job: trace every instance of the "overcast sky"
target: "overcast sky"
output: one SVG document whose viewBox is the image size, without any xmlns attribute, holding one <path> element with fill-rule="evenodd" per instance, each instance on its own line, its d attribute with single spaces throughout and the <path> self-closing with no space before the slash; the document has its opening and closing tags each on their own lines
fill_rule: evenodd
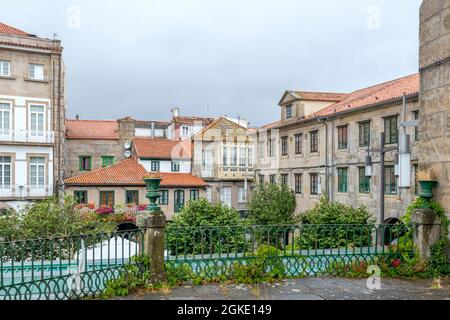
<svg viewBox="0 0 450 320">
<path fill-rule="evenodd" d="M 417 72 L 418 66 L 419 0 L 161 0 L 2 0 L 1 21 L 42 37 L 51 37 L 56 32 L 63 43 L 67 77 L 68 116 L 73 117 L 78 113 L 82 119 L 116 119 L 127 115 L 144 120 L 168 120 L 171 107 L 179 106 L 183 115 L 213 116 L 226 115 L 235 117 L 239 115 L 251 121 L 252 125 L 259 125 L 277 120 L 279 116 L 278 102 L 285 90 L 300 90 L 346 92 Z"/>
</svg>

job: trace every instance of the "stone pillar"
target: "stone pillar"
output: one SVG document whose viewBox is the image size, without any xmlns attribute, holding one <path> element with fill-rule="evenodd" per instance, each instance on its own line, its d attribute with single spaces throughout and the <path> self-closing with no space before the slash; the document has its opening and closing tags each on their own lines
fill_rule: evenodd
<svg viewBox="0 0 450 320">
<path fill-rule="evenodd" d="M 441 224 L 436 214 L 433 210 L 429 209 L 416 209 L 412 215 L 412 221 L 415 225 L 414 238 L 414 242 L 417 247 L 419 255 L 422 260 L 428 260 L 431 255 L 430 248 L 440 239 L 441 233 Z"/>
<path fill-rule="evenodd" d="M 143 211 L 138 214 L 137 219 L 137 226 L 145 229 L 144 234 L 143 252 L 142 253 L 150 258 L 150 273 L 152 278 L 152 282 L 161 282 L 166 280 L 165 265 L 165 257 L 164 253 L 165 249 L 165 234 L 166 218 L 164 212 L 157 212 Z"/>
</svg>

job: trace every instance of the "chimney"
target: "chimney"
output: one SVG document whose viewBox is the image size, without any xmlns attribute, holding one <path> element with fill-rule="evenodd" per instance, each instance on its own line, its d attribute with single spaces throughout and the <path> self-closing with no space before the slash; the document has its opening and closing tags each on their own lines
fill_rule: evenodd
<svg viewBox="0 0 450 320">
<path fill-rule="evenodd" d="M 178 108 L 174 108 L 171 110 L 172 116 L 172 118 L 179 117 L 180 113 L 180 108 L 176 107 Z"/>
<path fill-rule="evenodd" d="M 151 123 L 151 138 L 154 139 L 155 137 L 155 123 L 153 120 Z"/>
<path fill-rule="evenodd" d="M 76 120 L 79 121 L 80 119 L 79 115 L 77 113 L 76 118 Z"/>
</svg>

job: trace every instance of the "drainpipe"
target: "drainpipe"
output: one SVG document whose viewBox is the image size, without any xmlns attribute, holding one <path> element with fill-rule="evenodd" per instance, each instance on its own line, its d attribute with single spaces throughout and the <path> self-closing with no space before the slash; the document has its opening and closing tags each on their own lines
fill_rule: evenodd
<svg viewBox="0 0 450 320">
<path fill-rule="evenodd" d="M 335 181 L 333 173 L 334 173 L 334 152 L 335 138 L 334 129 L 335 127 L 334 120 L 331 120 L 331 145 L 331 184 L 330 197 L 330 201 L 334 202 L 334 189 Z"/>
<path fill-rule="evenodd" d="M 323 124 L 325 127 L 325 147 L 326 145 L 325 151 L 325 155 L 326 159 L 325 160 L 325 175 L 326 193 L 328 198 L 330 198 L 329 178 L 329 163 L 328 144 L 329 137 L 328 134 L 328 125 L 327 123 L 328 119 L 326 118 L 319 118 L 319 122 Z"/>
<path fill-rule="evenodd" d="M 151 123 L 151 138 L 154 139 L 155 137 L 155 123 L 153 120 Z"/>
</svg>

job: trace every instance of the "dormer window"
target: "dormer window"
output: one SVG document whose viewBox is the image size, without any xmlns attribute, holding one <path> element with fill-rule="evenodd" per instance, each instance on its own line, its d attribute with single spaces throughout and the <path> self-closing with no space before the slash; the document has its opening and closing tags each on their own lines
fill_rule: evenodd
<svg viewBox="0 0 450 320">
<path fill-rule="evenodd" d="M 288 119 L 292 118 L 292 105 L 288 105 L 287 107 L 286 105 L 286 119 Z"/>
</svg>

